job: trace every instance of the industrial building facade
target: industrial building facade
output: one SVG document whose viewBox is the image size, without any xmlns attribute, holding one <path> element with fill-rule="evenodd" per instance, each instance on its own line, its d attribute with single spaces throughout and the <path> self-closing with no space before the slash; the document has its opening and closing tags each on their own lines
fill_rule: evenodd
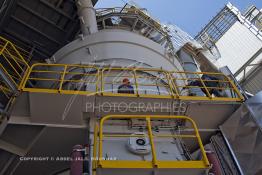
<svg viewBox="0 0 262 175">
<path fill-rule="evenodd" d="M 262 13 L 259 9 L 252 5 L 246 12 L 241 14 L 241 12 L 235 7 L 229 3 L 203 28 L 203 29 L 195 38 L 218 57 L 212 61 L 219 67 L 227 66 L 237 79 L 243 88 L 248 92 L 254 94 L 262 90 L 261 74 L 262 48 L 262 34 L 261 29 Z"/>
</svg>

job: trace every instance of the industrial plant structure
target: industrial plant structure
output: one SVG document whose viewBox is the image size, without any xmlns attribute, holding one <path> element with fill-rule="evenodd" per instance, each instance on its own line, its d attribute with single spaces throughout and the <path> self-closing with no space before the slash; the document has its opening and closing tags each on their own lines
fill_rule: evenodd
<svg viewBox="0 0 262 175">
<path fill-rule="evenodd" d="M 0 174 L 7 175 L 63 175 L 67 174 L 76 175 L 149 175 L 153 174 L 166 175 L 194 175 L 211 174 L 220 175 L 239 174 L 258 175 L 262 173 L 262 141 L 261 118 L 262 92 L 249 99 L 233 76 L 222 71 L 211 61 L 217 57 L 217 53 L 194 39 L 174 25 L 164 25 L 149 15 L 145 10 L 133 5 L 127 4 L 123 7 L 94 9 L 95 0 L 0 0 L 1 9 L 0 26 L 0 120 Z"/>
<path fill-rule="evenodd" d="M 216 53 L 216 58 L 211 61 L 219 67 L 227 66 L 234 75 L 239 82 L 243 89 L 250 93 L 255 94 L 262 90 L 262 68 L 262 11 L 254 6 L 249 7 L 245 13 L 241 13 L 237 8 L 230 3 L 228 3 L 202 30 L 195 38 L 198 41 L 206 48 L 210 50 L 211 52 Z"/>
</svg>

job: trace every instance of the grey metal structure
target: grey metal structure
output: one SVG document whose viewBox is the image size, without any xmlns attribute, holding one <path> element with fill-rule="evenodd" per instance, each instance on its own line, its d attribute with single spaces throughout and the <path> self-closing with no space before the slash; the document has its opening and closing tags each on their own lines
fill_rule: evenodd
<svg viewBox="0 0 262 175">
<path fill-rule="evenodd" d="M 262 48 L 262 43 L 261 18 L 261 13 L 256 7 L 252 6 L 242 15 L 240 11 L 236 7 L 229 3 L 204 27 L 204 29 L 194 38 L 202 44 L 204 48 L 205 48 L 211 52 L 219 52 L 220 57 L 212 62 L 219 67 L 228 66 L 231 71 L 245 90 L 251 93 L 255 94 L 262 89 L 261 82 L 261 77 L 260 73 L 262 56 L 261 52 Z"/>
<path fill-rule="evenodd" d="M 66 44 L 72 41 L 79 33 L 79 21 L 76 6 L 74 0 L 0 0 L 0 12 L 1 16 L 0 21 L 0 35 L 5 37 L 15 42 L 19 46 L 30 52 L 34 59 L 41 61 L 51 56 L 55 52 Z M 93 0 L 94 5 L 98 0 Z"/>
<path fill-rule="evenodd" d="M 262 115 L 261 117 L 262 111 L 262 92 L 259 92 L 253 97 L 249 99 L 221 126 L 222 131 L 225 135 L 228 140 L 231 147 L 242 169 L 243 173 L 248 175 L 261 174 L 262 170 L 262 164 L 256 162 L 262 162 Z"/>
<path fill-rule="evenodd" d="M 216 43 L 230 28 L 238 19 L 236 15 L 227 7 L 229 6 L 225 6 L 203 29 L 199 32 L 195 38 L 198 41 L 208 49 L 212 49 L 214 47 L 214 43 Z"/>
<path fill-rule="evenodd" d="M 249 7 L 243 15 L 253 24 L 261 31 L 262 29 L 262 10 L 257 8 L 257 7 L 253 5 Z"/>
</svg>

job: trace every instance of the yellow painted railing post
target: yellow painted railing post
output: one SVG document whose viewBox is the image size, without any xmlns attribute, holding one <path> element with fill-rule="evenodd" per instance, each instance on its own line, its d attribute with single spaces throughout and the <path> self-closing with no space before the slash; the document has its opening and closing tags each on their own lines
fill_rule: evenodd
<svg viewBox="0 0 262 175">
<path fill-rule="evenodd" d="M 95 77 L 96 77 L 96 90 L 95 94 L 97 95 L 99 91 L 99 87 L 100 77 L 100 69 L 97 69 L 97 73 Z"/>
<path fill-rule="evenodd" d="M 1 63 L 0 66 L 1 68 L 9 78 L 16 86 L 18 89 L 18 85 L 16 81 L 15 83 L 15 80 L 13 78 L 3 66 Z"/>
<path fill-rule="evenodd" d="M 138 97 L 139 95 L 139 91 L 138 87 L 139 89 L 137 79 L 136 70 L 134 69 L 133 71 L 135 84 L 136 88 L 136 93 Z"/>
<path fill-rule="evenodd" d="M 14 57 L 9 51 L 7 48 L 6 51 L 8 54 L 14 61 L 21 70 L 22 72 L 23 70 L 23 68 L 21 66 Z M 3 55 L 4 57 L 4 54 Z"/>
<path fill-rule="evenodd" d="M 209 92 L 209 91 L 201 77 L 199 77 L 200 80 L 202 85 L 207 93 L 208 97 L 211 98 L 212 98 L 212 96 Z"/>
<path fill-rule="evenodd" d="M 101 81 L 101 86 L 100 84 L 101 88 L 100 87 L 101 90 L 101 95 L 103 95 L 104 89 L 104 84 L 105 86 L 104 81 L 104 70 L 105 70 L 104 68 L 101 72 L 101 79 L 100 77 Z"/>
<path fill-rule="evenodd" d="M 2 55 L 4 59 L 5 57 L 5 59 L 8 63 L 10 66 L 19 77 L 22 78 L 19 72 L 18 73 L 16 69 L 6 56 L 3 54 Z"/>
<path fill-rule="evenodd" d="M 26 68 L 25 72 L 22 79 L 21 79 L 18 89 L 19 91 L 23 89 L 23 86 L 28 75 L 29 75 L 30 67 Z"/>
<path fill-rule="evenodd" d="M 146 119 L 148 130 L 148 134 L 150 142 L 152 155 L 152 162 L 153 166 L 157 167 L 155 166 L 157 166 L 157 161 L 155 147 L 154 143 L 152 130 L 151 121 L 150 117 L 146 117 Z"/>
<path fill-rule="evenodd" d="M 229 82 L 230 84 L 233 88 L 235 93 L 237 93 L 238 97 L 242 100 L 244 100 L 244 97 L 242 95 L 239 91 L 235 84 L 235 83 L 232 82 L 232 81 L 228 76 L 224 75 Z"/>
<path fill-rule="evenodd" d="M 31 74 L 34 67 L 38 65 L 36 64 L 33 65 L 29 68 L 27 73 L 24 75 L 25 77 L 23 81 L 22 83 L 21 81 L 21 87 L 20 85 L 22 91 L 24 89 L 29 78 Z"/>
<path fill-rule="evenodd" d="M 194 129 L 195 133 L 199 146 L 201 152 L 203 157 L 203 161 L 207 164 L 205 165 L 209 165 L 209 162 L 205 152 L 204 146 L 203 146 L 200 135 L 198 131 L 198 129 L 195 123 L 191 118 L 187 117 L 186 117 L 188 121 L 190 121 Z"/>
<path fill-rule="evenodd" d="M 28 63 L 25 61 L 23 57 L 13 44 L 10 42 L 11 47 L 13 48 L 22 61 L 27 67 L 29 67 Z"/>
<path fill-rule="evenodd" d="M 175 90 L 175 95 L 178 99 L 179 98 L 179 94 L 178 90 L 176 86 L 176 83 L 173 81 L 176 81 L 172 78 L 174 77 L 170 75 L 172 74 L 168 72 L 166 72 L 166 74 L 168 81 L 169 86 L 173 96 L 174 96 L 173 90 Z"/>
<path fill-rule="evenodd" d="M 93 155 L 92 159 L 93 157 L 92 164 L 92 171 L 94 175 L 95 175 L 97 166 L 97 159 L 96 161 L 97 157 L 97 142 L 98 130 L 99 128 L 97 123 L 95 123 L 94 133 L 93 142 Z"/>
<path fill-rule="evenodd" d="M 65 75 L 66 75 L 67 67 L 69 66 L 65 65 L 64 68 L 64 70 L 60 80 L 59 90 L 57 91 L 61 92 L 64 81 Z"/>
<path fill-rule="evenodd" d="M 11 91 L 5 87 L 1 85 L 0 86 L 0 92 L 4 92 L 3 93 L 8 99 L 9 97 L 9 95 L 7 93 Z"/>
<path fill-rule="evenodd" d="M 8 41 L 4 41 L 6 42 L 3 47 L 0 51 L 0 55 L 2 55 L 2 54 L 6 48 L 8 44 Z"/>
<path fill-rule="evenodd" d="M 104 121 L 108 119 L 109 117 L 110 119 L 110 116 L 106 116 L 104 117 L 100 120 L 99 129 L 99 143 L 98 158 L 98 166 L 101 166 L 101 163 L 100 163 L 102 159 L 103 153 L 103 127 Z"/>
</svg>

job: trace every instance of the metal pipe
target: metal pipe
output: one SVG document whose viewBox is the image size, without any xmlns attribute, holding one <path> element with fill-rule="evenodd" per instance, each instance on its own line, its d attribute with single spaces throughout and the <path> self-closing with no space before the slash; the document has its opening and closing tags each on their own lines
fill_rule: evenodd
<svg viewBox="0 0 262 175">
<path fill-rule="evenodd" d="M 218 159 L 216 153 L 211 150 L 207 149 L 209 150 L 206 150 L 206 154 L 209 161 L 212 166 L 212 167 L 209 172 L 210 173 L 214 174 L 215 175 L 221 175 L 223 174 L 222 171 L 219 160 Z"/>
<path fill-rule="evenodd" d="M 83 156 L 82 152 L 83 150 L 83 146 L 81 145 L 75 145 L 73 148 L 73 152 L 71 154 L 72 162 L 71 160 L 70 171 L 70 175 L 79 175 L 83 173 Z"/>
<path fill-rule="evenodd" d="M 98 31 L 96 17 L 96 12 L 94 8 L 91 0 L 77 0 L 76 3 L 78 11 L 78 15 L 80 20 L 80 24 L 82 33 L 84 36 L 89 35 L 93 33 L 99 32 Z"/>
</svg>

